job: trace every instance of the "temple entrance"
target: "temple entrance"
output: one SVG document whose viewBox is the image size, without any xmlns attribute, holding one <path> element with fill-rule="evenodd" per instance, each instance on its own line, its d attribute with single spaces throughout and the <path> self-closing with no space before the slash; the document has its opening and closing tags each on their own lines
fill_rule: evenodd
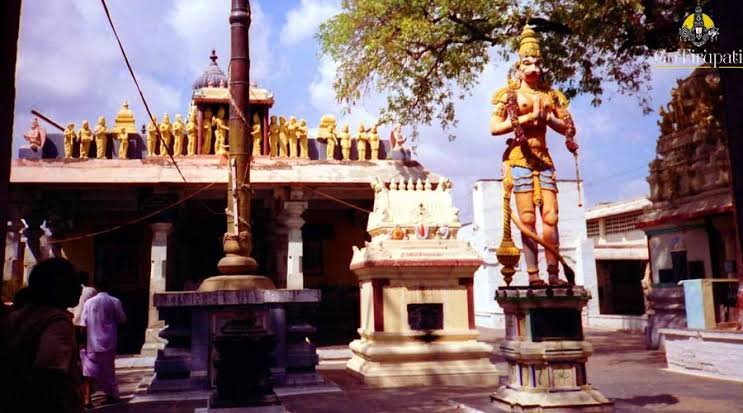
<svg viewBox="0 0 743 413">
<path fill-rule="evenodd" d="M 643 292 L 641 283 L 644 273 L 646 262 L 639 260 L 604 260 L 598 262 L 600 307 L 601 314 L 634 315 L 641 315 L 645 312 Z"/>
</svg>

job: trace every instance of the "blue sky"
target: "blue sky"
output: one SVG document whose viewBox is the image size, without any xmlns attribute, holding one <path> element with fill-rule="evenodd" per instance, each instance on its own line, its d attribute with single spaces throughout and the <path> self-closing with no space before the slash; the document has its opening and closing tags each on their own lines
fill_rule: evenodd
<svg viewBox="0 0 743 413">
<path fill-rule="evenodd" d="M 123 100 L 128 100 L 139 124 L 143 124 L 146 115 L 106 20 L 100 2 L 91 0 L 53 1 L 30 0 L 23 2 L 17 84 L 14 149 L 22 143 L 22 135 L 30 123 L 30 109 L 35 108 L 61 123 L 91 121 L 103 114 L 111 124 Z M 108 0 L 109 7 L 122 40 L 151 107 L 157 115 L 187 112 L 193 80 L 208 66 L 211 48 L 217 49 L 220 66 L 226 71 L 229 54 L 229 0 Z M 318 56 L 318 45 L 314 35 L 319 24 L 339 10 L 339 0 L 252 0 L 253 22 L 251 28 L 251 76 L 259 85 L 272 91 L 277 99 L 272 113 L 304 117 L 314 127 L 323 113 L 331 113 L 353 125 L 373 122 L 384 96 L 370 96 L 348 117 L 341 117 L 332 89 L 335 67 L 334 62 Z M 590 97 L 578 97 L 571 104 L 581 146 L 581 169 L 587 205 L 640 197 L 647 194 L 647 165 L 655 154 L 655 143 L 658 136 L 657 114 L 643 115 L 635 98 L 608 92 L 599 108 L 589 106 Z M 430 170 L 451 178 L 455 184 L 455 200 L 464 222 L 471 219 L 471 187 L 477 179 L 495 178 L 500 175 L 500 158 L 504 147 L 503 139 L 488 136 L 491 94 L 504 84 L 507 67 L 512 63 L 495 60 L 486 70 L 470 96 L 456 105 L 460 124 L 455 132 L 458 138 L 451 143 L 436 125 L 422 128 L 417 159 Z M 649 86 L 654 109 L 668 101 L 676 79 L 687 76 L 690 70 L 656 70 Z M 575 167 L 559 136 L 550 135 L 549 142 L 560 178 L 575 178 Z M 382 128 L 381 135 L 386 136 L 390 128 Z"/>
</svg>

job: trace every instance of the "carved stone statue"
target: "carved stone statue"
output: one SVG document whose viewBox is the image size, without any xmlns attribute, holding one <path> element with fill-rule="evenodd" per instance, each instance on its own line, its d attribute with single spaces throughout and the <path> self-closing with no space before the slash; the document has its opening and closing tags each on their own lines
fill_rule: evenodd
<svg viewBox="0 0 743 413">
<path fill-rule="evenodd" d="M 203 141 L 202 143 L 201 154 L 210 154 L 212 146 L 213 126 L 213 122 L 211 109 L 207 108 L 203 114 Z"/>
<path fill-rule="evenodd" d="M 356 137 L 356 144 L 357 148 L 358 160 L 367 160 L 366 155 L 368 143 L 368 138 L 366 130 L 362 122 L 359 127 L 359 131 Z"/>
<path fill-rule="evenodd" d="M 657 123 L 660 128 L 661 134 L 669 134 L 674 132 L 672 115 L 668 112 L 661 106 L 659 112 L 660 119 Z"/>
<path fill-rule="evenodd" d="M 121 126 L 118 133 L 117 138 L 120 142 L 118 155 L 119 159 L 127 159 L 127 155 L 129 143 L 128 138 L 128 133 L 125 126 Z"/>
<path fill-rule="evenodd" d="M 103 116 L 99 117 L 94 133 L 96 142 L 97 158 L 100 159 L 106 159 L 107 137 L 107 129 L 105 119 Z"/>
<path fill-rule="evenodd" d="M 188 138 L 188 145 L 187 152 L 188 156 L 192 156 L 196 154 L 196 148 L 198 141 L 198 126 L 196 117 L 196 113 L 192 111 L 189 116 L 188 124 L 187 122 L 186 127 L 186 131 Z"/>
<path fill-rule="evenodd" d="M 338 143 L 337 138 L 335 131 L 335 124 L 327 125 L 326 134 L 326 143 L 327 141 L 326 150 L 326 159 L 331 160 L 335 159 L 335 149 Z"/>
<path fill-rule="evenodd" d="M 183 152 L 184 142 L 184 125 L 180 114 L 176 114 L 175 120 L 172 126 L 172 131 L 174 142 L 174 156 L 182 156 Z"/>
<path fill-rule="evenodd" d="M 299 125 L 295 116 L 291 116 L 287 125 L 287 129 L 289 144 L 289 158 L 298 158 L 298 145 L 297 129 Z"/>
<path fill-rule="evenodd" d="M 87 120 L 84 120 L 78 133 L 78 138 L 80 141 L 80 158 L 84 159 L 89 157 L 89 153 L 90 145 L 93 140 L 93 132 L 90 128 Z"/>
<path fill-rule="evenodd" d="M 288 157 L 288 128 L 286 122 L 285 116 L 279 116 L 279 157 Z"/>
<path fill-rule="evenodd" d="M 270 116 L 269 133 L 269 154 L 272 158 L 278 155 L 279 130 L 279 126 L 277 122 L 277 116 Z"/>
<path fill-rule="evenodd" d="M 252 141 L 252 156 L 260 156 L 262 147 L 262 134 L 261 121 L 258 113 L 253 113 L 253 122 L 251 131 Z"/>
<path fill-rule="evenodd" d="M 35 152 L 40 151 L 43 147 L 44 143 L 46 139 L 46 130 L 39 125 L 38 118 L 32 118 L 31 129 L 23 135 L 24 139 L 29 143 L 24 147 L 32 149 Z"/>
<path fill-rule="evenodd" d="M 227 154 L 228 152 L 227 136 L 229 129 L 224 119 L 225 114 L 224 112 L 224 108 L 219 108 L 217 115 L 213 121 L 215 138 L 215 154 L 220 155 Z"/>
<path fill-rule="evenodd" d="M 512 70 L 508 85 L 495 93 L 492 102 L 496 107 L 490 121 L 490 131 L 493 136 L 513 134 L 507 141 L 507 147 L 503 157 L 504 163 L 504 202 L 509 202 L 512 189 L 515 194 L 523 245 L 523 249 L 530 286 L 545 286 L 545 282 L 540 279 L 537 256 L 538 252 L 536 231 L 537 213 L 541 214 L 542 226 L 542 241 L 553 248 L 545 252 L 549 285 L 565 285 L 565 281 L 559 279 L 558 256 L 555 252 L 558 248 L 559 240 L 557 227 L 558 221 L 557 186 L 554 164 L 546 146 L 547 127 L 566 137 L 566 145 L 569 151 L 575 154 L 579 148 L 574 140 L 575 128 L 567 108 L 568 102 L 562 93 L 550 87 L 544 79 L 542 61 L 537 35 L 527 24 L 520 37 L 519 58 Z"/>
<path fill-rule="evenodd" d="M 342 160 L 350 160 L 350 154 L 352 143 L 351 136 L 349 132 L 349 124 L 344 124 L 343 130 L 340 135 L 340 143 L 342 155 Z"/>
<path fill-rule="evenodd" d="M 301 119 L 299 125 L 297 129 L 297 133 L 299 142 L 300 152 L 300 158 L 309 159 L 308 140 L 308 135 L 309 131 L 307 123 L 305 119 Z"/>
<path fill-rule="evenodd" d="M 73 159 L 73 145 L 77 139 L 77 135 L 75 131 L 75 124 L 69 122 L 64 132 L 64 147 L 65 159 Z"/>
<path fill-rule="evenodd" d="M 157 119 L 154 115 L 147 127 L 147 156 L 153 156 L 157 155 L 157 151 L 158 129 Z"/>
<path fill-rule="evenodd" d="M 402 125 L 398 123 L 393 129 L 390 134 L 390 139 L 391 151 L 390 155 L 391 159 L 396 160 L 406 160 L 410 159 L 410 152 L 405 146 L 405 142 L 407 141 L 407 137 L 402 133 Z"/>
<path fill-rule="evenodd" d="M 173 125 L 170 123 L 168 114 L 167 113 L 163 115 L 162 121 L 159 127 L 162 138 L 159 154 L 162 156 L 167 156 L 170 151 L 172 147 L 173 135 Z"/>
<path fill-rule="evenodd" d="M 371 160 L 378 160 L 379 158 L 380 137 L 377 131 L 377 125 L 374 125 L 368 135 L 368 138 L 371 149 Z"/>
</svg>

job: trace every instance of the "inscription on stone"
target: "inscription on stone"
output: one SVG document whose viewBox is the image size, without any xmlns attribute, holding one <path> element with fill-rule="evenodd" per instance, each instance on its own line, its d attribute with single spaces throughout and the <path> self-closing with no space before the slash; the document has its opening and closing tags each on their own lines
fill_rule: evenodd
<svg viewBox="0 0 743 413">
<path fill-rule="evenodd" d="M 436 330 L 443 329 L 443 303 L 429 303 L 427 304 L 408 304 L 407 307 L 409 327 L 413 330 Z"/>
</svg>

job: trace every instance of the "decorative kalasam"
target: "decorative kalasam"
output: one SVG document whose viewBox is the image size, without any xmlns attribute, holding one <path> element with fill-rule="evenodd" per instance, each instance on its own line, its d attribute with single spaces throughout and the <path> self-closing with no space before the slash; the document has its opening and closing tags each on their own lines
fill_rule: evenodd
<svg viewBox="0 0 743 413">
<path fill-rule="evenodd" d="M 508 284 L 515 271 L 513 267 L 518 261 L 518 251 L 510 238 L 510 197 L 513 190 L 515 196 L 530 286 L 546 286 L 545 282 L 540 279 L 537 263 L 538 243 L 544 245 L 549 285 L 562 285 L 566 282 L 559 279 L 558 261 L 562 261 L 558 251 L 559 238 L 557 228 L 558 219 L 557 188 L 554 165 L 546 145 L 546 132 L 548 127 L 565 136 L 567 149 L 575 154 L 579 148 L 574 139 L 575 129 L 571 116 L 567 109 L 568 101 L 562 93 L 550 87 L 543 75 L 542 61 L 537 35 L 531 27 L 526 25 L 520 37 L 519 58 L 509 74 L 508 85 L 495 93 L 492 102 L 496 107 L 490 121 L 490 134 L 497 135 L 513 133 L 514 137 L 507 140 L 507 148 L 503 156 L 504 175 L 504 232 L 503 243 L 496 253 L 500 262 L 504 265 L 503 273 Z M 543 238 L 535 236 L 538 209 L 541 213 Z M 565 265 L 566 276 L 571 277 L 572 271 Z"/>
</svg>

